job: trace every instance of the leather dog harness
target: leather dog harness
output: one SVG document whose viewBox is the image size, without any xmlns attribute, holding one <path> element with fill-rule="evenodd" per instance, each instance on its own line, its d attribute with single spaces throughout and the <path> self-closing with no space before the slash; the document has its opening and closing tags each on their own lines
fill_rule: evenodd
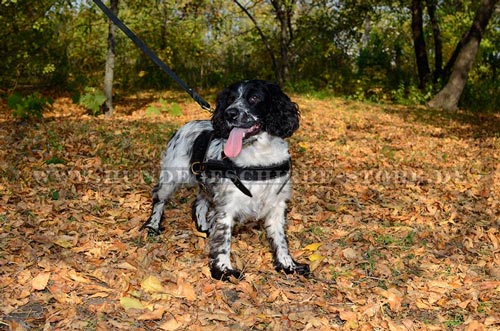
<svg viewBox="0 0 500 331">
<path fill-rule="evenodd" d="M 202 183 L 202 174 L 207 178 L 229 178 L 239 190 L 247 196 L 252 197 L 250 190 L 242 183 L 242 180 L 251 181 L 260 181 L 272 179 L 285 176 L 291 171 L 291 160 L 290 158 L 283 162 L 272 166 L 246 167 L 241 167 L 237 166 L 228 158 L 222 153 L 222 160 L 216 160 L 213 159 L 205 160 L 209 145 L 213 138 L 213 130 L 204 130 L 195 140 L 193 146 L 193 152 L 190 161 L 190 170 L 195 176 L 198 182 Z M 285 181 L 277 194 L 279 194 L 287 181 Z"/>
</svg>

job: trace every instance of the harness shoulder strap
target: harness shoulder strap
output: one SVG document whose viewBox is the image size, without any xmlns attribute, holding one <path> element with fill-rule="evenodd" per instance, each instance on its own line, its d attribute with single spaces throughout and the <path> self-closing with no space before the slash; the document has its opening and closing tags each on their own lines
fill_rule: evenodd
<svg viewBox="0 0 500 331">
<path fill-rule="evenodd" d="M 191 171 L 196 177 L 199 182 L 201 178 L 201 174 L 205 171 L 205 159 L 208 148 L 213 136 L 213 130 L 203 130 L 200 134 L 195 140 L 193 144 L 193 150 L 192 155 L 190 161 Z"/>
</svg>

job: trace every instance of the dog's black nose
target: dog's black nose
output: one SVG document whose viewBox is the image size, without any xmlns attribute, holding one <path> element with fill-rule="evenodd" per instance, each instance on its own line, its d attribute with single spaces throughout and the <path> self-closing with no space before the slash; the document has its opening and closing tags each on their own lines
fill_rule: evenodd
<svg viewBox="0 0 500 331">
<path fill-rule="evenodd" d="M 237 120 L 240 112 L 239 111 L 237 108 L 228 108 L 227 110 L 226 108 L 225 114 L 226 120 L 230 121 L 234 121 Z"/>
<path fill-rule="evenodd" d="M 244 111 L 242 111 L 237 108 L 227 108 L 225 112 L 225 119 L 230 123 L 237 126 L 242 126 L 250 124 L 252 120 L 248 113 Z"/>
</svg>

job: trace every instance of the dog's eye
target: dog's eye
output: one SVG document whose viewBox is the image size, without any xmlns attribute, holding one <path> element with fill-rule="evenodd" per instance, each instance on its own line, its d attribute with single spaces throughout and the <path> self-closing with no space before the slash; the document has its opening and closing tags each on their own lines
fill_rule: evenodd
<svg viewBox="0 0 500 331">
<path fill-rule="evenodd" d="M 232 95 L 231 95 L 227 98 L 227 102 L 230 106 L 233 102 L 234 104 L 234 101 L 237 99 Z"/>
<path fill-rule="evenodd" d="M 253 96 L 250 96 L 248 100 L 250 104 L 255 104 L 260 101 L 261 101 L 260 97 L 256 95 L 251 95 Z"/>
</svg>

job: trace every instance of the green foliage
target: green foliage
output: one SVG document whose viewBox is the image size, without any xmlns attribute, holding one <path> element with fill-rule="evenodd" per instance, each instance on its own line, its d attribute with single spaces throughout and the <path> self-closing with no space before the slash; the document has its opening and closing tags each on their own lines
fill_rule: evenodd
<svg viewBox="0 0 500 331">
<path fill-rule="evenodd" d="M 176 116 L 181 116 L 182 114 L 181 108 L 179 104 L 175 102 L 171 102 L 170 104 L 166 103 L 168 102 L 162 98 L 161 97 L 159 101 L 158 100 L 159 106 L 151 105 L 146 109 L 146 115 L 149 116 L 154 116 L 159 115 L 163 112 L 167 112 L 171 115 Z"/>
<path fill-rule="evenodd" d="M 444 324 L 445 324 L 446 327 L 451 328 L 455 328 L 463 324 L 465 320 L 463 314 L 461 313 L 456 313 L 456 314 L 450 317 L 450 319 L 446 320 Z"/>
<path fill-rule="evenodd" d="M 66 164 L 66 162 L 65 160 L 54 156 L 44 162 L 44 163 L 49 165 L 52 164 Z"/>
<path fill-rule="evenodd" d="M 147 116 L 156 116 L 161 114 L 161 112 L 159 108 L 155 106 L 151 105 L 152 106 L 148 106 L 145 112 Z"/>
<path fill-rule="evenodd" d="M 469 77 L 469 79 L 462 95 L 461 101 L 459 106 L 471 110 L 483 112 L 500 112 L 500 78 L 497 78 L 498 74 L 489 71 L 490 66 L 486 65 L 480 65 Z M 498 67 L 500 67 L 500 58 L 498 61 Z"/>
<path fill-rule="evenodd" d="M 53 189 L 51 189 L 50 192 L 50 196 L 52 200 L 59 200 L 60 196 L 59 192 L 57 190 Z"/>
<path fill-rule="evenodd" d="M 24 120 L 42 117 L 42 113 L 52 105 L 53 101 L 51 98 L 46 98 L 42 96 L 39 92 L 35 92 L 32 94 L 27 96 L 23 96 L 17 93 L 9 96 L 7 99 L 7 103 L 8 107 L 12 109 L 13 115 L 17 118 Z"/>
<path fill-rule="evenodd" d="M 154 177 L 147 171 L 144 170 L 140 173 L 142 173 L 142 177 L 145 184 L 150 185 L 152 182 L 153 184 Z"/>
<path fill-rule="evenodd" d="M 106 101 L 106 97 L 102 91 L 95 88 L 89 87 L 85 87 L 85 94 L 81 95 L 75 95 L 72 100 L 81 106 L 86 108 L 93 116 L 97 116 L 100 112 L 102 104 Z"/>
<path fill-rule="evenodd" d="M 392 101 L 399 104 L 408 105 L 420 105 L 424 104 L 429 101 L 433 94 L 432 87 L 428 87 L 427 89 L 423 91 L 419 89 L 414 85 L 405 86 L 405 84 L 401 83 L 398 88 L 392 91 L 391 92 Z"/>
<path fill-rule="evenodd" d="M 174 116 L 182 116 L 182 112 L 179 104 L 172 102 L 167 110 L 169 113 L 170 114 Z"/>
</svg>

